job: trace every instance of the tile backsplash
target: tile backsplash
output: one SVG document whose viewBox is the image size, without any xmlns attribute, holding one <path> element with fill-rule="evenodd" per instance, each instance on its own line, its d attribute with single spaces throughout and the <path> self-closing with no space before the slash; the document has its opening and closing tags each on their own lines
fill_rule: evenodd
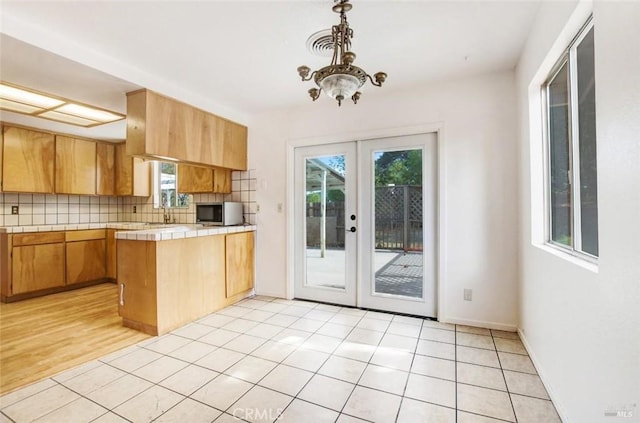
<svg viewBox="0 0 640 423">
<path fill-rule="evenodd" d="M 154 208 L 153 197 L 123 197 L 33 194 L 0 193 L 0 226 L 20 226 L 89 223 L 102 223 L 122 221 L 139 222 L 162 222 L 164 213 L 163 208 Z M 195 203 L 202 202 L 229 201 L 242 201 L 244 210 L 245 223 L 255 224 L 256 204 L 256 170 L 232 172 L 232 194 L 193 194 L 189 208 L 167 209 L 173 223 L 174 218 L 177 223 L 195 223 Z M 12 215 L 12 206 L 18 206 L 18 215 Z"/>
</svg>

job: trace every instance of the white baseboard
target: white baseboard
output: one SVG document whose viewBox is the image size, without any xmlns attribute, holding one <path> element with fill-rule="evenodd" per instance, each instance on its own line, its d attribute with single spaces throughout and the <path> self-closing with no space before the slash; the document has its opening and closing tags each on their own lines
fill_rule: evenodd
<svg viewBox="0 0 640 423">
<path fill-rule="evenodd" d="M 449 323 L 484 328 L 507 331 L 510 332 L 517 332 L 517 324 L 507 324 L 501 323 L 467 319 L 452 317 L 444 316 L 440 316 L 438 320 L 444 323 Z"/>
<path fill-rule="evenodd" d="M 529 356 L 532 361 L 535 368 L 546 389 L 548 394 L 558 413 L 560 418 L 563 423 L 570 423 L 570 421 L 559 402 L 558 403 L 557 397 L 554 393 L 553 389 L 546 378 L 542 369 L 532 349 L 528 343 L 523 331 L 520 329 L 518 329 L 518 334 Z"/>
</svg>

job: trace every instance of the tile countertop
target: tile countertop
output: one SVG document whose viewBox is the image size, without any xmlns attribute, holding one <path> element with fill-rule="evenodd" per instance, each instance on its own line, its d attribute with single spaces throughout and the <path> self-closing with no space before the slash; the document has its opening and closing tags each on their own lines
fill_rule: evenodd
<svg viewBox="0 0 640 423">
<path fill-rule="evenodd" d="M 74 224 L 60 225 L 16 226 L 0 227 L 0 233 L 23 233 L 78 230 L 101 229 L 119 229 L 127 232 L 122 232 L 116 233 L 116 239 L 122 239 L 152 241 L 157 241 L 190 237 L 215 235 L 239 232 L 245 232 L 257 230 L 255 225 L 244 225 L 221 227 L 223 226 L 209 227 L 198 224 L 150 224 L 131 222 L 113 222 L 109 223 Z"/>
<path fill-rule="evenodd" d="M 120 239 L 146 241 L 160 241 L 187 238 L 226 234 L 233 233 L 256 231 L 256 225 L 220 226 L 205 226 L 198 224 L 175 224 L 141 230 L 128 231 L 115 233 L 116 239 Z"/>
</svg>

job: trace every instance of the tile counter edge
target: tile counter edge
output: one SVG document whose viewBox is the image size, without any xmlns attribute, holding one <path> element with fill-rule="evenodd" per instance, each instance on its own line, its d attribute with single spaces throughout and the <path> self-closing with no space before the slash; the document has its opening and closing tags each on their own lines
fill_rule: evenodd
<svg viewBox="0 0 640 423">
<path fill-rule="evenodd" d="M 120 239 L 142 241 L 160 241 L 209 236 L 243 232 L 250 232 L 256 230 L 256 225 L 229 226 L 225 227 L 196 227 L 196 225 L 178 225 L 181 227 L 177 230 L 168 230 L 165 228 L 158 228 L 134 231 L 119 232 L 115 234 L 116 239 Z"/>
</svg>

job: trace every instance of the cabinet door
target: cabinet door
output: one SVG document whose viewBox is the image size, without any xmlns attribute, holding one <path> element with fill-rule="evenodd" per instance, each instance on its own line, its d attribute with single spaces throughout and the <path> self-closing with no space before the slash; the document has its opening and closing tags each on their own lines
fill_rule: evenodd
<svg viewBox="0 0 640 423">
<path fill-rule="evenodd" d="M 65 256 L 64 243 L 56 243 L 52 244 L 32 245 L 16 247 L 13 248 L 12 263 L 12 295 L 49 288 L 63 286 L 65 283 L 65 277 L 64 273 L 65 265 Z"/>
<path fill-rule="evenodd" d="M 213 192 L 218 193 L 232 193 L 231 170 L 227 169 L 219 168 L 214 168 L 213 173 Z"/>
<path fill-rule="evenodd" d="M 122 318 L 135 322 L 141 322 L 149 327 L 158 327 L 157 296 L 155 242 L 123 240 L 117 240 L 117 254 L 118 268 L 117 277 L 120 296 L 119 301 L 119 313 Z"/>
<path fill-rule="evenodd" d="M 115 145 L 115 191 L 116 195 L 125 196 L 142 196 L 147 197 L 151 195 L 151 163 L 127 155 L 125 143 Z"/>
<path fill-rule="evenodd" d="M 209 193 L 214 191 L 214 183 L 213 170 L 209 168 L 200 167 L 178 164 L 178 192 L 185 193 Z"/>
<path fill-rule="evenodd" d="M 253 288 L 254 282 L 254 232 L 243 232 L 226 236 L 226 297 L 228 298 Z"/>
<path fill-rule="evenodd" d="M 67 242 L 66 247 L 66 277 L 67 284 L 81 283 L 105 278 L 106 274 L 106 244 L 105 239 L 95 240 L 71 242 Z"/>
<path fill-rule="evenodd" d="M 133 161 L 132 157 L 126 155 L 126 150 L 125 143 L 115 145 L 115 191 L 116 195 L 125 196 L 130 196 L 133 192 Z"/>
<path fill-rule="evenodd" d="M 99 143 L 96 146 L 96 194 L 101 195 L 115 195 L 115 146 L 111 144 Z"/>
<path fill-rule="evenodd" d="M 223 167 L 238 170 L 247 170 L 247 127 L 225 120 L 218 124 L 220 141 L 223 143 Z"/>
<path fill-rule="evenodd" d="M 53 135 L 20 128 L 4 126 L 3 131 L 3 143 L 2 190 L 13 192 L 54 193 L 54 168 L 55 144 Z"/>
<path fill-rule="evenodd" d="M 88 195 L 95 195 L 96 191 L 96 143 L 91 141 L 83 140 L 60 136 L 56 136 L 56 146 L 55 187 L 56 193 Z"/>
<path fill-rule="evenodd" d="M 116 257 L 116 243 L 115 234 L 117 231 L 113 229 L 106 229 L 106 278 L 116 279 L 117 262 Z"/>
</svg>

